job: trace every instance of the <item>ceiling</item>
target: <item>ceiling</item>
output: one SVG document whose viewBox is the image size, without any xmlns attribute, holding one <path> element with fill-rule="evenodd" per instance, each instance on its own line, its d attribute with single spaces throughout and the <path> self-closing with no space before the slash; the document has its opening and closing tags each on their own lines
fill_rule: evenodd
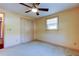
<svg viewBox="0 0 79 59">
<path fill-rule="evenodd" d="M 20 3 L 0 3 L 0 8 L 13 12 L 26 16 L 39 17 L 47 16 L 52 14 L 58 12 L 71 8 L 79 6 L 79 3 L 42 3 L 38 6 L 42 8 L 49 8 L 49 10 L 50 11 L 46 12 L 39 11 L 40 15 L 38 16 L 34 13 L 33 12 L 25 13 L 25 11 L 29 9 L 29 8 L 19 4 Z M 25 4 L 32 6 L 32 4 L 30 3 L 26 4 L 28 3 Z"/>
</svg>

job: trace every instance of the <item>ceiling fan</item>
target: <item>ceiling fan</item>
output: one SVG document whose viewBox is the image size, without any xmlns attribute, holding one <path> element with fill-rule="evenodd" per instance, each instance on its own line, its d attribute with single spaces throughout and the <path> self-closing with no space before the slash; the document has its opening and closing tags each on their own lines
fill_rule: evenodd
<svg viewBox="0 0 79 59">
<path fill-rule="evenodd" d="M 32 6 L 30 6 L 24 3 L 18 3 L 29 8 L 29 10 L 24 12 L 26 13 L 31 12 L 31 11 L 36 13 L 36 15 L 39 15 L 39 11 L 44 11 L 48 12 L 49 9 L 47 8 L 39 8 L 37 7 L 41 4 L 39 3 L 32 3 Z"/>
</svg>

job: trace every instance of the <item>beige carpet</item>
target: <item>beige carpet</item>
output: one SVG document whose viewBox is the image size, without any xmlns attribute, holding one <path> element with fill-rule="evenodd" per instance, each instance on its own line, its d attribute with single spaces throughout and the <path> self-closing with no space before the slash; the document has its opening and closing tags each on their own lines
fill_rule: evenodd
<svg viewBox="0 0 79 59">
<path fill-rule="evenodd" d="M 11 48 L 1 49 L 0 51 L 0 55 L 3 56 L 64 56 L 65 55 L 64 50 L 64 48 L 57 47 L 46 43 L 35 41 L 32 42 L 23 44 L 21 44 Z"/>
</svg>

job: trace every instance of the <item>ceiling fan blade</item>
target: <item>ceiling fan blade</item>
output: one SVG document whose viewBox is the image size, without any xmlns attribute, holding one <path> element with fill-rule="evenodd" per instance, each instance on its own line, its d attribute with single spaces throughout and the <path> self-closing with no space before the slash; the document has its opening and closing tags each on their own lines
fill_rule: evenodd
<svg viewBox="0 0 79 59">
<path fill-rule="evenodd" d="M 39 12 L 36 12 L 36 15 L 39 15 Z"/>
<path fill-rule="evenodd" d="M 43 11 L 48 11 L 50 9 L 46 8 L 38 8 L 38 10 Z"/>
<path fill-rule="evenodd" d="M 35 3 L 33 3 L 34 8 L 36 8 Z"/>
<path fill-rule="evenodd" d="M 32 7 L 23 3 L 18 3 L 20 4 L 30 8 L 32 8 Z"/>
<path fill-rule="evenodd" d="M 35 3 L 36 5 L 40 5 L 40 3 Z"/>
<path fill-rule="evenodd" d="M 32 10 L 29 10 L 27 11 L 24 12 L 27 13 L 31 11 Z"/>
</svg>

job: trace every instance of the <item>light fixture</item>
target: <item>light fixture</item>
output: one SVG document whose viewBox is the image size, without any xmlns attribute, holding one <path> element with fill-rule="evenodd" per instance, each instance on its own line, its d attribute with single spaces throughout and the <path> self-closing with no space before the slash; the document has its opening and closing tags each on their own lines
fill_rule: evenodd
<svg viewBox="0 0 79 59">
<path fill-rule="evenodd" d="M 31 12 L 32 11 L 33 12 L 37 12 L 38 11 L 37 8 L 32 8 Z"/>
</svg>

